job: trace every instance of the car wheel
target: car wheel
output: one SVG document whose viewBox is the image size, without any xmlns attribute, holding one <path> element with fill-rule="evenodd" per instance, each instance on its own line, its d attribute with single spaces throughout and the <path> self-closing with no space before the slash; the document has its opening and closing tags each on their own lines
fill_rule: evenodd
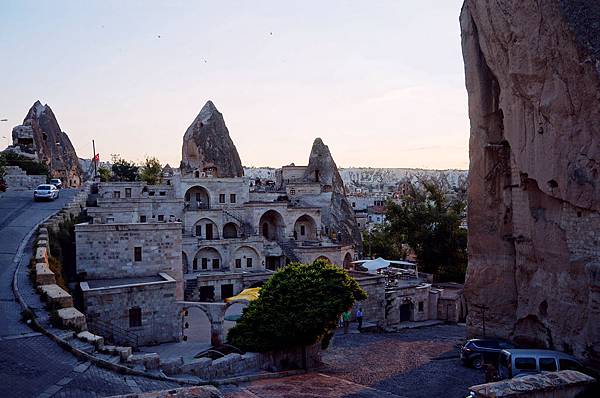
<svg viewBox="0 0 600 398">
<path fill-rule="evenodd" d="M 471 359 L 471 366 L 476 369 L 481 369 L 483 366 L 483 360 L 482 356 L 478 355 Z"/>
</svg>

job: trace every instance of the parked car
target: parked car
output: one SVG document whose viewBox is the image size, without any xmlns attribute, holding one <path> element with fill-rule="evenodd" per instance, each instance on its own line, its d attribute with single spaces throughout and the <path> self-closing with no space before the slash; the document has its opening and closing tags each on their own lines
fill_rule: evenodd
<svg viewBox="0 0 600 398">
<path fill-rule="evenodd" d="M 469 339 L 461 348 L 460 353 L 460 357 L 464 365 L 470 366 L 477 369 L 481 369 L 485 363 L 497 364 L 500 353 L 503 349 L 515 348 L 512 344 L 504 340 L 498 339 Z"/>
<path fill-rule="evenodd" d="M 54 185 L 50 184 L 42 184 L 37 187 L 34 191 L 33 196 L 34 201 L 37 201 L 41 199 L 54 200 L 59 197 L 59 190 Z"/>
<path fill-rule="evenodd" d="M 544 371 L 549 371 L 572 370 L 583 371 L 583 366 L 575 357 L 558 351 L 534 349 L 506 349 L 501 351 L 499 361 L 499 375 L 500 379 L 507 379 L 528 374 Z"/>
<path fill-rule="evenodd" d="M 50 182 L 50 184 L 54 185 L 58 189 L 62 189 L 62 181 L 59 179 L 51 179 Z"/>
</svg>

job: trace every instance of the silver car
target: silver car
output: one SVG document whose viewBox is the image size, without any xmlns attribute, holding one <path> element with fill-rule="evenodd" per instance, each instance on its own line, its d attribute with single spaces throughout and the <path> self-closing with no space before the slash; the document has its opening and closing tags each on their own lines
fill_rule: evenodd
<svg viewBox="0 0 600 398">
<path fill-rule="evenodd" d="M 574 357 L 558 351 L 535 349 L 506 349 L 501 351 L 499 361 L 499 375 L 501 379 L 507 379 L 522 375 L 547 371 L 573 370 L 582 371 L 584 366 Z"/>
<path fill-rule="evenodd" d="M 37 187 L 34 191 L 33 196 L 34 201 L 43 200 L 41 199 L 50 200 L 56 200 L 59 196 L 59 190 L 54 185 L 48 184 L 42 184 Z"/>
<path fill-rule="evenodd" d="M 61 179 L 55 178 L 50 180 L 50 184 L 56 186 L 57 189 L 62 189 L 62 183 Z"/>
</svg>

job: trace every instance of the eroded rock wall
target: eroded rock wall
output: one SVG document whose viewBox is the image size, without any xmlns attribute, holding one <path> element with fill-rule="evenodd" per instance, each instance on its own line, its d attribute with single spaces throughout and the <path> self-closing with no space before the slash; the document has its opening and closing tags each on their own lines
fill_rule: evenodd
<svg viewBox="0 0 600 398">
<path fill-rule="evenodd" d="M 589 34 L 600 28 L 600 20 L 589 16 L 600 16 L 600 2 L 588 0 L 561 1 L 509 0 L 466 0 L 461 15 L 462 41 L 471 125 L 469 185 L 469 262 L 465 291 L 469 307 L 468 327 L 472 335 L 481 335 L 485 311 L 486 332 L 524 343 L 568 351 L 597 366 L 600 360 L 600 66 L 599 58 L 600 35 Z"/>
</svg>

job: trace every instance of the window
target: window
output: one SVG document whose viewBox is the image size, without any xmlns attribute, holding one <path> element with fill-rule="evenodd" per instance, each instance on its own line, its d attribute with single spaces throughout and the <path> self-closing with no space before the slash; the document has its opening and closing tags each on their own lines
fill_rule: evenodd
<svg viewBox="0 0 600 398">
<path fill-rule="evenodd" d="M 515 368 L 521 370 L 536 370 L 536 362 L 535 358 L 525 357 L 521 357 L 519 358 L 515 358 Z"/>
<path fill-rule="evenodd" d="M 142 326 L 142 317 L 141 310 L 138 306 L 133 308 L 129 309 L 129 327 L 138 327 Z"/>
<path fill-rule="evenodd" d="M 143 215 L 141 215 L 140 218 L 140 223 L 144 223 L 147 222 L 147 216 Z"/>
<path fill-rule="evenodd" d="M 166 192 L 164 191 L 159 191 L 159 196 L 166 196 Z"/>
<path fill-rule="evenodd" d="M 155 195 L 155 191 L 150 191 L 149 194 L 149 196 L 154 196 Z"/>
<path fill-rule="evenodd" d="M 235 267 L 237 268 L 241 268 L 242 261 L 240 260 L 242 259 L 235 259 Z"/>
<path fill-rule="evenodd" d="M 202 234 L 202 225 L 198 224 L 200 225 L 196 225 L 195 230 L 195 235 L 197 236 L 201 236 Z"/>
<path fill-rule="evenodd" d="M 354 202 L 352 202 L 352 207 L 355 208 L 356 207 L 356 203 Z"/>
<path fill-rule="evenodd" d="M 574 370 L 579 371 L 581 370 L 581 366 L 576 362 L 568 359 L 560 359 L 559 362 L 561 372 L 563 370 Z"/>
<path fill-rule="evenodd" d="M 540 371 L 556 371 L 557 367 L 556 362 L 554 358 L 539 358 L 539 365 Z"/>
<path fill-rule="evenodd" d="M 423 312 L 424 310 L 424 303 L 423 301 L 419 301 L 418 304 L 418 310 L 419 312 Z"/>
<path fill-rule="evenodd" d="M 304 236 L 305 234 L 305 227 L 306 226 L 302 225 L 300 227 L 300 232 L 301 236 Z"/>
<path fill-rule="evenodd" d="M 219 203 L 225 203 L 225 194 L 219 194 Z"/>
<path fill-rule="evenodd" d="M 127 198 L 131 198 L 131 188 L 125 188 L 125 197 Z"/>
<path fill-rule="evenodd" d="M 295 193 L 295 188 L 290 188 L 290 192 L 289 190 L 291 196 L 295 195 L 296 191 Z"/>
<path fill-rule="evenodd" d="M 120 191 L 114 191 L 113 194 L 113 198 L 120 198 Z"/>
<path fill-rule="evenodd" d="M 142 247 L 134 247 L 134 261 L 138 262 L 142 261 Z"/>
<path fill-rule="evenodd" d="M 208 267 L 208 258 L 202 258 L 202 269 L 207 269 Z"/>
<path fill-rule="evenodd" d="M 197 258 L 194 258 L 193 261 L 193 270 L 196 271 L 197 271 L 198 267 L 198 263 Z"/>
<path fill-rule="evenodd" d="M 114 217 L 107 217 L 106 222 L 109 223 L 114 223 Z"/>
<path fill-rule="evenodd" d="M 212 259 L 212 268 L 215 269 L 219 269 L 220 265 L 219 263 L 219 259 Z"/>
<path fill-rule="evenodd" d="M 158 221 L 160 222 L 164 222 L 164 215 L 158 215 Z"/>
<path fill-rule="evenodd" d="M 236 203 L 236 194 L 230 194 L 230 203 Z"/>
<path fill-rule="evenodd" d="M 253 259 L 251 257 L 247 257 L 249 258 L 246 258 L 246 266 L 247 268 L 251 268 L 253 264 Z"/>
</svg>

